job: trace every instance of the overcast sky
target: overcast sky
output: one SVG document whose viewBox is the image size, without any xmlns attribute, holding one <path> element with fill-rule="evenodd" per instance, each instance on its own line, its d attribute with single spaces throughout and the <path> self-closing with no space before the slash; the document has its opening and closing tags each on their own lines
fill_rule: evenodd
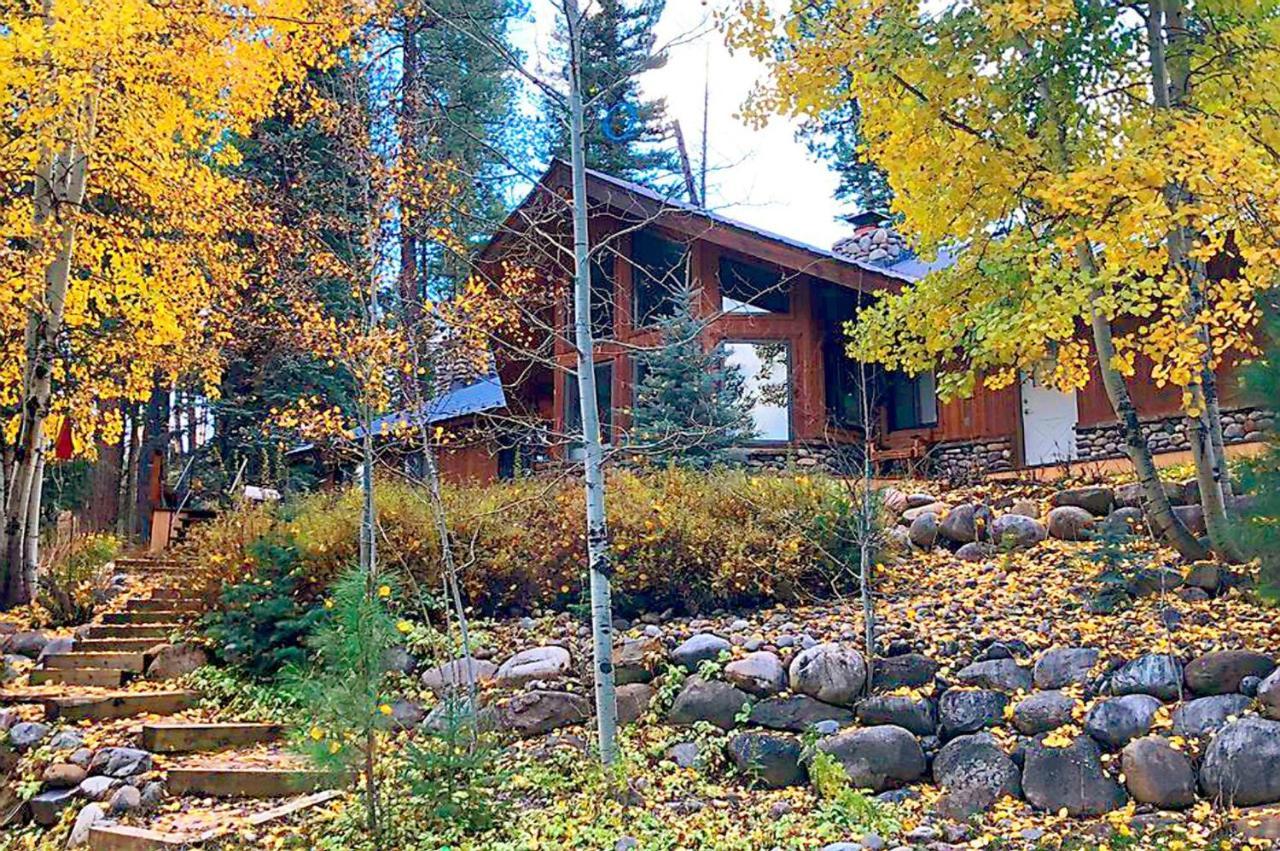
<svg viewBox="0 0 1280 851">
<path fill-rule="evenodd" d="M 666 98 L 669 117 L 680 121 L 692 157 L 697 161 L 703 117 L 704 81 L 710 80 L 708 206 L 736 219 L 827 249 L 837 239 L 848 234 L 850 227 L 834 218 L 849 209 L 833 200 L 838 178 L 795 138 L 796 122 L 778 117 L 762 130 L 751 129 L 736 117 L 754 82 L 764 74 L 764 67 L 744 54 L 731 55 L 708 21 L 712 5 L 698 0 L 669 0 L 657 34 L 659 45 L 681 42 L 670 48 L 668 65 L 645 73 L 640 80 L 645 96 Z M 527 52 L 544 51 L 554 30 L 555 14 L 554 0 L 533 0 L 534 21 L 520 29 L 516 37 Z M 701 32 L 692 42 L 686 35 Z"/>
</svg>

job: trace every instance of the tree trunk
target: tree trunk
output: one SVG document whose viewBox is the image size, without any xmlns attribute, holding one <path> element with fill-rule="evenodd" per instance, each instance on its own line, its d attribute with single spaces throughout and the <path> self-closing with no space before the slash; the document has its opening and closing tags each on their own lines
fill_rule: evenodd
<svg viewBox="0 0 1280 851">
<path fill-rule="evenodd" d="M 30 599 L 35 600 L 38 594 L 38 578 L 40 551 L 40 523 L 43 491 L 44 471 L 46 460 L 43 450 L 36 464 L 35 479 L 30 494 L 24 538 L 23 564 L 24 578 Z"/>
<path fill-rule="evenodd" d="M 118 498 L 117 534 L 124 539 L 137 533 L 138 482 L 140 474 L 139 456 L 141 451 L 139 423 L 140 406 L 133 402 L 126 413 L 127 432 L 122 437 L 124 460 L 122 466 L 122 480 Z"/>
<path fill-rule="evenodd" d="M 591 289 L 584 143 L 585 139 L 581 78 L 581 27 L 583 22 L 577 0 L 564 0 L 570 43 L 569 94 L 575 282 L 574 291 L 575 344 L 577 351 L 577 377 L 580 401 L 583 445 L 588 560 L 593 639 L 594 684 L 600 757 L 603 764 L 611 766 L 617 759 L 617 713 L 612 654 L 611 568 L 605 506 L 605 488 L 597 395 L 593 358 L 594 348 L 590 317 Z"/>
</svg>

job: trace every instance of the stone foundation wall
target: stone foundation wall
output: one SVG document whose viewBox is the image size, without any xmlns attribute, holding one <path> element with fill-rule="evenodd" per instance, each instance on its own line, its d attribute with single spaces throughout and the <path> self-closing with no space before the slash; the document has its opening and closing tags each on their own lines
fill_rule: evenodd
<svg viewBox="0 0 1280 851">
<path fill-rule="evenodd" d="M 1000 437 L 977 440 L 939 444 L 930 450 L 926 467 L 932 472 L 953 479 L 962 479 L 976 477 L 990 473 L 1014 470 L 1015 455 L 1012 438 Z"/>
<path fill-rule="evenodd" d="M 1275 427 L 1275 413 L 1256 408 L 1244 408 L 1222 413 L 1224 440 L 1229 444 L 1253 442 L 1265 439 L 1265 433 Z M 1104 425 L 1089 427 L 1076 427 L 1078 460 L 1088 461 L 1124 457 L 1123 440 L 1118 425 Z M 1144 421 L 1143 428 L 1154 454 L 1190 449 L 1186 416 L 1178 415 Z"/>
<path fill-rule="evenodd" d="M 742 448 L 735 453 L 734 460 L 748 470 L 765 471 L 805 470 L 813 472 L 826 472 L 839 475 L 847 475 L 859 470 L 862 447 L 856 444 L 842 445 L 817 444 L 780 447 L 754 447 Z"/>
</svg>

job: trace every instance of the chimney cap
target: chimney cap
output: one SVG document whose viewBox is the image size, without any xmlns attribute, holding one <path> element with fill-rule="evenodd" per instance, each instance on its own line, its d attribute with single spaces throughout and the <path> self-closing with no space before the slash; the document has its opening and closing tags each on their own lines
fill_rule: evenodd
<svg viewBox="0 0 1280 851">
<path fill-rule="evenodd" d="M 878 226 L 890 221 L 891 216 L 879 211 L 869 210 L 843 216 L 842 218 L 856 227 Z"/>
</svg>

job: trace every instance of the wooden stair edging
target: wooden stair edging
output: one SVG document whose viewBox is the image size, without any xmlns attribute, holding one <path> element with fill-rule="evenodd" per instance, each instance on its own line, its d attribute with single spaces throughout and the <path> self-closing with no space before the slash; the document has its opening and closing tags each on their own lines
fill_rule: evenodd
<svg viewBox="0 0 1280 851">
<path fill-rule="evenodd" d="M 141 747 L 153 753 L 170 754 L 209 752 L 235 747 L 273 742 L 283 737 L 285 730 L 284 725 L 273 723 L 202 723 L 158 722 L 143 724 L 140 736 Z"/>
<path fill-rule="evenodd" d="M 165 832 L 124 825 L 95 825 L 90 829 L 89 848 L 93 851 L 161 851 L 165 849 L 177 849 L 190 848 L 221 838 L 242 827 L 258 827 L 293 815 L 304 810 L 320 806 L 339 797 L 344 793 L 338 790 L 324 790 L 286 803 L 252 815 L 238 822 L 195 833 Z"/>
<path fill-rule="evenodd" d="M 45 669 L 82 669 L 86 668 L 119 670 L 134 673 L 142 673 L 145 669 L 145 658 L 143 652 L 122 652 L 116 651 L 94 652 L 73 652 L 47 655 L 42 663 Z"/>
<path fill-rule="evenodd" d="M 75 686 L 119 689 L 123 684 L 128 671 L 112 668 L 52 668 L 31 670 L 28 676 L 29 685 L 59 684 Z"/>
<path fill-rule="evenodd" d="M 339 772 L 302 768 L 237 767 L 233 764 L 214 765 L 172 766 L 166 772 L 165 785 L 169 795 L 221 798 L 278 798 L 336 788 L 348 784 L 350 777 Z"/>
<path fill-rule="evenodd" d="M 159 624 L 175 624 L 191 613 L 166 609 L 167 610 L 105 612 L 100 617 L 100 625 L 119 625 L 152 626 Z"/>
<path fill-rule="evenodd" d="M 173 597 L 153 599 L 132 598 L 125 601 L 125 612 L 174 612 L 184 614 L 198 614 L 205 609 L 204 601 L 186 598 Z"/>
<path fill-rule="evenodd" d="M 154 624 L 89 624 L 87 635 L 89 639 L 110 638 L 152 638 L 156 644 L 165 643 L 171 633 L 182 628 L 182 624 L 176 623 L 156 623 Z"/>
<path fill-rule="evenodd" d="M 167 643 L 164 638 L 138 637 L 140 638 L 111 638 L 89 639 L 76 639 L 73 645 L 72 652 L 112 652 L 145 653 L 159 645 Z"/>
<path fill-rule="evenodd" d="M 51 697 L 30 701 L 44 703 L 47 720 L 60 719 L 69 721 L 92 720 L 105 720 L 131 717 L 138 714 L 170 715 L 194 707 L 198 700 L 197 693 L 190 691 L 142 691 L 138 692 L 109 692 L 97 695 L 85 695 L 66 697 Z"/>
</svg>

